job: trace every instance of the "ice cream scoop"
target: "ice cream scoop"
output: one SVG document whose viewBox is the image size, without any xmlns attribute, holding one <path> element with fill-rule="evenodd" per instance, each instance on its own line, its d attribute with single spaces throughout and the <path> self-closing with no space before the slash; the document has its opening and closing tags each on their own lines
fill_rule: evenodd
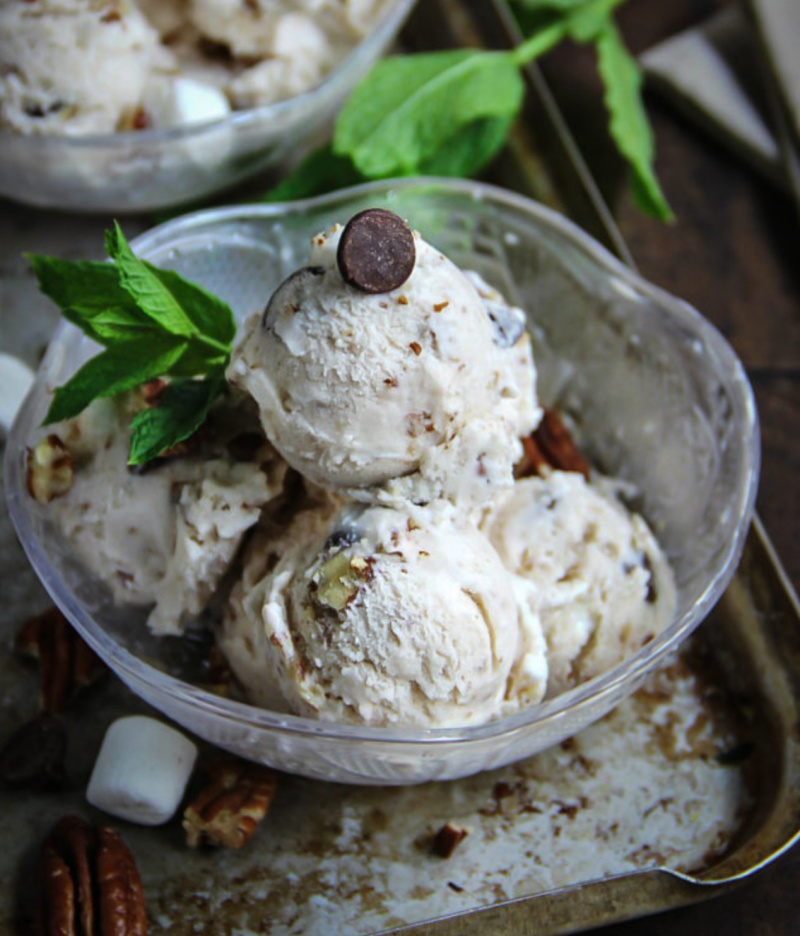
<svg viewBox="0 0 800 936">
<path fill-rule="evenodd" d="M 538 417 L 534 388 L 535 374 L 527 333 L 519 327 L 513 341 L 501 334 L 474 282 L 447 258 L 396 218 L 395 230 L 404 230 L 399 266 L 408 268 L 406 278 L 389 277 L 379 291 L 374 288 L 385 272 L 392 245 L 373 251 L 378 261 L 368 259 L 364 242 L 353 238 L 352 225 L 363 225 L 365 211 L 343 228 L 337 226 L 313 239 L 308 264 L 288 277 L 273 294 L 264 314 L 251 317 L 228 371 L 228 379 L 256 399 L 265 432 L 289 463 L 312 481 L 339 489 L 383 486 L 399 499 L 430 500 L 443 495 L 462 502 L 485 499 L 487 487 L 511 483 L 513 465 L 521 453 L 519 438 L 531 431 Z M 409 264 L 409 241 L 415 250 Z M 381 269 L 368 269 L 376 261 Z"/>
<path fill-rule="evenodd" d="M 142 406 L 142 389 L 115 398 L 96 400 L 75 419 L 52 427 L 71 458 L 69 484 L 49 505 L 74 554 L 110 589 L 116 601 L 124 605 L 154 605 L 147 621 L 152 632 L 176 635 L 205 608 L 235 556 L 244 535 L 258 520 L 262 508 L 281 493 L 285 466 L 263 437 L 246 458 L 234 457 L 228 449 L 241 426 L 250 427 L 249 416 L 223 400 L 211 418 L 213 426 L 225 428 L 205 450 L 149 464 L 143 472 L 127 468 L 130 439 L 130 418 Z"/>
<path fill-rule="evenodd" d="M 544 642 L 536 625 L 519 603 L 512 579 L 487 539 L 448 505 L 399 509 L 351 504 L 327 519 L 319 507 L 300 514 L 273 555 L 263 543 L 251 554 L 243 578 L 247 586 L 234 595 L 220 644 L 252 700 L 273 703 L 276 686 L 290 711 L 323 719 L 380 725 L 401 724 L 440 726 L 481 722 L 543 697 L 547 671 Z M 241 603 L 254 594 L 248 614 Z"/>
<path fill-rule="evenodd" d="M 612 668 L 654 638 L 671 622 L 676 603 L 676 590 L 672 570 L 644 518 L 628 510 L 616 495 L 620 484 L 601 477 L 589 483 L 580 472 L 548 471 L 544 476 L 521 479 L 505 499 L 489 511 L 483 526 L 506 566 L 531 586 L 526 593 L 530 611 L 539 618 L 547 642 L 549 672 L 548 697 Z"/>
<path fill-rule="evenodd" d="M 38 134 L 61 133 L 108 133 L 117 130 L 121 119 L 139 106 L 145 86 L 160 49 L 158 35 L 134 4 L 106 4 L 88 3 L 83 0 L 34 0 L 30 2 L 0 3 L 0 125 L 23 133 Z"/>
</svg>

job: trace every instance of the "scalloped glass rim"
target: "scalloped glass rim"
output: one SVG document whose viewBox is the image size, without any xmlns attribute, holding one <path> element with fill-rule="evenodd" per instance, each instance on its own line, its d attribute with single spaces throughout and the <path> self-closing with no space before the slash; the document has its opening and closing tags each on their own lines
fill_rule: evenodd
<svg viewBox="0 0 800 936">
<path fill-rule="evenodd" d="M 176 234 L 204 220 L 227 222 L 248 218 L 287 219 L 319 209 L 332 209 L 373 193 L 382 197 L 396 192 L 433 189 L 465 195 L 528 215 L 554 230 L 611 275 L 668 310 L 673 319 L 702 341 L 711 355 L 724 362 L 740 392 L 738 403 L 749 457 L 747 479 L 735 507 L 738 518 L 734 534 L 715 562 L 716 571 L 694 604 L 657 637 L 635 654 L 604 674 L 531 708 L 482 725 L 446 728 L 375 727 L 351 725 L 271 712 L 245 703 L 222 698 L 154 668 L 110 639 L 87 614 L 49 562 L 43 544 L 32 537 L 30 521 L 22 500 L 27 496 L 23 476 L 25 438 L 20 437 L 43 377 L 41 371 L 9 434 L 5 458 L 7 498 L 12 521 L 25 551 L 48 593 L 98 654 L 135 692 L 137 685 L 147 685 L 179 702 L 191 701 L 194 706 L 216 717 L 281 734 L 318 736 L 351 741 L 379 741 L 384 743 L 434 745 L 506 738 L 542 722 L 554 723 L 560 718 L 573 718 L 580 710 L 612 695 L 623 683 L 634 685 L 705 618 L 733 577 L 752 518 L 759 474 L 758 420 L 753 395 L 743 367 L 724 337 L 694 308 L 644 280 L 561 214 L 521 196 L 491 185 L 452 179 L 421 178 L 384 181 L 357 186 L 316 198 L 288 203 L 239 206 L 195 212 L 162 224 L 131 242 L 138 253 L 147 255 L 169 243 Z M 51 351 L 73 326 L 62 321 L 51 342 Z"/>
<path fill-rule="evenodd" d="M 331 88 L 347 81 L 347 75 L 353 62 L 364 47 L 379 46 L 397 32 L 417 0 L 393 0 L 394 4 L 375 29 L 363 38 L 339 64 L 314 87 L 297 95 L 263 106 L 233 111 L 224 117 L 209 121 L 168 128 L 154 128 L 135 131 L 100 134 L 60 134 L 24 135 L 0 129 L 0 148 L 4 139 L 25 140 L 33 147 L 45 148 L 55 140 L 60 144 L 77 149 L 86 148 L 128 149 L 134 137 L 137 145 L 150 142 L 159 143 L 210 134 L 227 127 L 238 129 L 253 124 L 278 123 L 280 118 L 292 116 L 294 110 L 301 110 L 304 105 L 312 106 L 318 97 L 326 97 Z"/>
</svg>

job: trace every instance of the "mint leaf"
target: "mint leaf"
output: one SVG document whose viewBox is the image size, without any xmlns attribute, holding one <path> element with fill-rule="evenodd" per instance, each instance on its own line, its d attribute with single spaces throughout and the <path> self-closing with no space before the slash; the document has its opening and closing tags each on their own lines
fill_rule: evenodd
<svg viewBox="0 0 800 936">
<path fill-rule="evenodd" d="M 553 12 L 564 13 L 588 4 L 591 0 L 514 0 L 515 5 L 519 6 L 523 10 L 534 12 Z"/>
<path fill-rule="evenodd" d="M 198 333 L 198 329 L 178 300 L 155 272 L 153 267 L 136 257 L 125 238 L 118 223 L 115 223 L 115 229 L 106 233 L 106 250 L 110 258 L 115 262 L 120 285 L 146 316 L 158 324 L 162 330 L 187 339 L 193 337 Z"/>
<path fill-rule="evenodd" d="M 445 143 L 466 125 L 483 118 L 516 116 L 521 104 L 524 90 L 523 81 L 511 57 L 507 53 L 466 50 L 386 58 L 378 63 L 351 95 L 336 122 L 332 150 L 340 156 L 349 157 L 360 172 L 370 178 L 412 174 L 427 160 L 432 159 Z"/>
<path fill-rule="evenodd" d="M 502 149 L 514 120 L 513 114 L 505 117 L 485 118 L 462 127 L 449 139 L 445 141 L 436 153 L 419 167 L 420 174 L 454 177 L 469 177 L 478 173 Z"/>
<path fill-rule="evenodd" d="M 136 257 L 118 224 L 106 236 L 106 249 L 113 263 L 75 262 L 32 254 L 29 259 L 43 293 L 59 305 L 64 316 L 107 349 L 83 365 L 63 386 L 56 388 L 44 425 L 75 417 L 95 399 L 114 396 L 163 375 L 174 378 L 162 396 L 165 401 L 157 415 L 141 414 L 134 419 L 135 429 L 132 438 L 134 464 L 147 459 L 189 436 L 205 419 L 210 405 L 224 388 L 224 370 L 228 362 L 235 331 L 235 321 L 230 307 L 216 296 L 173 271 L 161 269 Z M 205 375 L 205 380 L 184 379 Z"/>
<path fill-rule="evenodd" d="M 618 6 L 626 0 L 590 0 L 584 4 L 570 11 L 566 18 L 566 27 L 568 36 L 578 42 L 587 42 L 595 40 L 612 22 L 612 12 Z"/>
<path fill-rule="evenodd" d="M 229 306 L 197 285 L 190 283 L 175 272 L 161 269 L 136 257 L 117 223 L 114 229 L 106 234 L 106 251 L 115 262 L 120 285 L 136 304 L 142 313 L 158 325 L 159 329 L 181 337 L 192 339 L 190 359 L 186 360 L 182 373 L 199 373 L 216 366 L 227 357 L 235 330 L 235 322 Z"/>
<path fill-rule="evenodd" d="M 76 372 L 65 385 L 58 387 L 44 421 L 46 425 L 76 416 L 96 398 L 113 396 L 167 373 L 185 350 L 186 342 L 171 336 L 148 336 L 120 342 L 91 359 Z"/>
<path fill-rule="evenodd" d="M 146 261 L 142 261 L 147 270 L 155 277 L 178 304 L 196 329 L 209 352 L 213 352 L 213 341 L 219 344 L 218 353 L 224 356 L 228 354 L 236 329 L 234 315 L 229 305 L 202 287 L 185 279 L 175 271 L 161 269 Z"/>
<path fill-rule="evenodd" d="M 597 39 L 598 65 L 605 84 L 605 102 L 610 115 L 610 132 L 621 154 L 628 160 L 634 173 L 633 190 L 641 209 L 662 220 L 672 220 L 674 216 L 661 190 L 653 169 L 654 145 L 652 134 L 641 97 L 642 76 L 638 65 L 628 52 L 615 25 L 609 20 Z"/>
<path fill-rule="evenodd" d="M 310 197 L 362 182 L 365 178 L 355 167 L 349 157 L 334 153 L 331 144 L 315 149 L 306 156 L 288 177 L 272 189 L 263 197 L 263 201 L 268 202 L 290 201 Z"/>
<path fill-rule="evenodd" d="M 76 262 L 56 257 L 26 254 L 37 280 L 40 290 L 60 307 L 64 316 L 78 326 L 90 337 L 102 344 L 135 336 L 151 326 L 146 317 L 142 315 L 126 291 L 120 287 L 118 274 L 113 265 L 105 262 Z"/>
<path fill-rule="evenodd" d="M 172 380 L 161 394 L 157 406 L 138 412 L 132 423 L 132 434 L 129 464 L 137 465 L 146 463 L 178 443 L 190 437 L 205 421 L 210 407 L 224 386 L 224 373 L 220 371 L 202 380 Z"/>
</svg>

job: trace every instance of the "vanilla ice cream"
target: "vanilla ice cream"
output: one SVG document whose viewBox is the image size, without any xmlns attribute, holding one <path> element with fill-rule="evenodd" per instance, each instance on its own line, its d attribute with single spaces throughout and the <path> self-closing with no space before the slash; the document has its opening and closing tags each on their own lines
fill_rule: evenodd
<svg viewBox="0 0 800 936">
<path fill-rule="evenodd" d="M 24 134 L 101 134 L 214 120 L 234 109 L 257 107 L 295 96 L 319 84 L 377 24 L 388 0 L 275 0 L 247 3 L 236 0 L 5 0 L 0 3 L 0 126 Z"/>
<path fill-rule="evenodd" d="M 285 466 L 263 439 L 241 461 L 230 456 L 223 441 L 200 454 L 165 459 L 142 472 L 127 467 L 130 433 L 131 403 L 138 397 L 138 391 L 113 400 L 97 400 L 77 418 L 53 428 L 69 450 L 75 467 L 71 489 L 49 506 L 77 558 L 110 589 L 118 604 L 154 605 L 147 622 L 155 634 L 177 634 L 207 606 L 229 566 L 246 531 L 258 521 L 261 509 L 281 492 Z M 220 418 L 235 432 L 239 416 L 228 409 Z"/>
<path fill-rule="evenodd" d="M 139 106 L 151 71 L 159 59 L 159 36 L 134 3 L 117 0 L 8 0 L 0 4 L 0 127 L 31 134 L 98 134 L 115 132 L 123 120 Z"/>
<path fill-rule="evenodd" d="M 350 503 L 331 517 L 327 506 L 302 512 L 273 550 L 264 542 L 250 553 L 241 588 L 234 593 L 221 640 L 222 648 L 252 700 L 275 705 L 275 687 L 291 711 L 324 719 L 380 725 L 400 723 L 433 726 L 478 723 L 543 697 L 547 671 L 544 642 L 536 622 L 518 602 L 512 579 L 486 538 L 446 503 L 426 508 L 365 507 Z"/>
<path fill-rule="evenodd" d="M 473 282 L 445 256 L 414 233 L 416 257 L 411 274 L 402 285 L 387 292 L 368 294 L 345 282 L 336 261 L 342 228 L 338 226 L 313 239 L 308 265 L 291 275 L 274 293 L 264 314 L 253 315 L 228 369 L 228 380 L 251 395 L 258 404 L 265 433 L 289 463 L 312 481 L 337 488 L 383 487 L 383 494 L 395 499 L 430 500 L 443 495 L 461 502 L 482 499 L 493 486 L 511 484 L 513 466 L 521 453 L 520 437 L 532 431 L 539 416 L 534 387 L 535 375 L 529 340 L 522 325 L 502 331 Z M 505 303 L 509 323 L 521 317 Z"/>
<path fill-rule="evenodd" d="M 589 482 L 578 472 L 551 471 L 542 476 L 518 480 L 512 492 L 489 512 L 483 526 L 507 568 L 530 585 L 526 594 L 531 612 L 539 617 L 546 641 L 549 672 L 547 695 L 552 696 L 612 668 L 658 635 L 671 622 L 677 599 L 672 571 L 645 519 L 629 510 L 615 497 L 616 485 L 607 478 Z"/>
</svg>

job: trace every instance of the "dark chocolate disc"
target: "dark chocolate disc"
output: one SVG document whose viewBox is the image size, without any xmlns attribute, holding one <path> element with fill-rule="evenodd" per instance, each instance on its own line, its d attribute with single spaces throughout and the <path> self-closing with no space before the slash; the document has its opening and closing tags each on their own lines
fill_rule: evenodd
<svg viewBox="0 0 800 936">
<path fill-rule="evenodd" d="M 337 251 L 337 263 L 343 279 L 351 286 L 366 293 L 377 294 L 389 292 L 401 286 L 410 276 L 414 269 L 416 254 L 413 234 L 407 224 L 398 216 L 384 209 L 367 209 L 354 216 L 347 224 L 342 232 Z"/>
</svg>

